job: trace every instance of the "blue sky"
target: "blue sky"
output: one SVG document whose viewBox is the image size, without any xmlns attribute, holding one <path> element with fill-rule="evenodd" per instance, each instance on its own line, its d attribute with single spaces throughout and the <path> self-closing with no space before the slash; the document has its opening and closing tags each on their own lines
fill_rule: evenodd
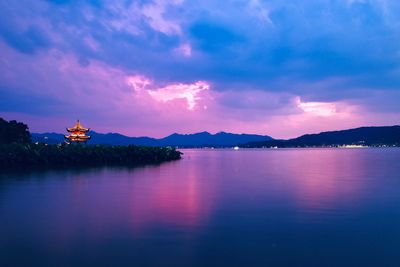
<svg viewBox="0 0 400 267">
<path fill-rule="evenodd" d="M 207 130 L 211 132 L 224 131 L 270 134 L 275 137 L 292 137 L 303 133 L 370 125 L 400 124 L 399 90 L 400 2 L 391 0 L 291 1 L 207 1 L 172 0 L 138 1 L 49 1 L 10 1 L 0 0 L 0 110 L 0 115 L 8 119 L 14 118 L 26 121 L 34 131 L 61 131 L 78 118 L 99 132 L 120 132 L 131 135 L 163 136 L 173 132 L 186 133 Z"/>
</svg>

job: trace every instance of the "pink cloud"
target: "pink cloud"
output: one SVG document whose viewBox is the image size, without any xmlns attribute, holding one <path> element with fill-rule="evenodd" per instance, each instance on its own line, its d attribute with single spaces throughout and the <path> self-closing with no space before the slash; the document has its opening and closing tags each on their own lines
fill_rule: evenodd
<svg viewBox="0 0 400 267">
<path fill-rule="evenodd" d="M 152 81 L 146 77 L 144 76 L 138 75 L 134 75 L 136 76 L 131 76 L 127 77 L 126 81 L 129 86 L 133 87 L 136 92 L 139 92 L 145 89 L 146 87 L 147 86 L 152 84 Z"/>
<path fill-rule="evenodd" d="M 192 84 L 186 84 L 182 83 L 172 84 L 165 87 L 154 90 L 148 90 L 148 93 L 156 100 L 161 102 L 165 102 L 172 101 L 176 99 L 185 99 L 187 103 L 187 108 L 192 111 L 196 106 L 198 101 L 201 100 L 200 94 L 204 91 L 209 90 L 210 86 L 207 82 L 199 81 Z"/>
<path fill-rule="evenodd" d="M 378 121 L 382 124 L 398 124 L 398 114 L 394 112 L 382 114 L 370 112 L 359 103 L 344 101 L 329 102 L 305 101 L 298 96 L 281 92 L 268 92 L 247 88 L 241 91 L 222 91 L 218 88 L 211 89 L 209 82 L 199 81 L 190 83 L 168 82 L 161 86 L 156 77 L 147 77 L 139 72 L 135 75 L 122 69 L 93 60 L 86 67 L 82 67 L 75 56 L 55 50 L 31 55 L 22 54 L 0 42 L 1 55 L 0 60 L 0 79 L 3 85 L 0 89 L 3 97 L 12 96 L 6 101 L 14 103 L 15 108 L 10 107 L 1 111 L 1 115 L 9 119 L 19 119 L 28 123 L 31 129 L 36 132 L 54 131 L 63 132 L 67 126 L 71 126 L 78 118 L 86 125 L 99 132 L 119 132 L 127 135 L 163 137 L 174 132 L 189 133 L 204 131 L 216 132 L 220 131 L 267 134 L 277 138 L 295 137 L 301 134 L 354 127 L 373 124 Z"/>
<path fill-rule="evenodd" d="M 297 104 L 298 102 L 298 107 L 302 109 L 305 113 L 313 114 L 313 115 L 326 117 L 335 115 L 337 111 L 335 103 L 321 102 L 302 102 L 300 97 L 299 96 L 296 100 Z"/>
<path fill-rule="evenodd" d="M 131 3 L 127 6 L 125 3 L 119 2 L 107 4 L 107 8 L 112 15 L 112 19 L 101 20 L 102 24 L 110 30 L 125 31 L 133 35 L 139 35 L 143 33 L 143 29 L 139 27 L 143 20 L 147 22 L 150 27 L 154 30 L 169 35 L 181 35 L 182 31 L 179 23 L 176 19 L 166 18 L 166 10 L 171 6 L 175 6 L 180 5 L 183 1 L 178 0 L 172 1 L 157 0 L 143 5 L 135 2 Z M 93 16 L 91 10 L 85 10 L 86 19 L 92 20 Z"/>
<path fill-rule="evenodd" d="M 171 5 L 178 5 L 182 4 L 182 0 L 167 1 L 163 0 L 156 0 L 151 3 L 144 6 L 141 10 L 142 14 L 146 17 L 150 26 L 155 30 L 164 33 L 168 35 L 172 35 L 174 34 L 181 35 L 182 33 L 181 27 L 177 21 L 170 18 L 165 18 L 166 9 Z"/>
</svg>

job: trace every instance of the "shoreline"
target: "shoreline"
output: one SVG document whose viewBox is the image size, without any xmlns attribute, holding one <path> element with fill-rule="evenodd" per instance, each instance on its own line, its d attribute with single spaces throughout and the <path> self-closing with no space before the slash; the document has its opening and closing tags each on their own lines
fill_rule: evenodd
<svg viewBox="0 0 400 267">
<path fill-rule="evenodd" d="M 182 152 L 178 151 L 174 148 L 135 146 L 106 146 L 98 145 L 94 146 L 90 145 L 58 145 L 36 144 L 8 144 L 6 145 L 0 145 L 0 170 L 37 169 L 49 169 L 91 167 L 116 166 L 133 167 L 152 164 L 157 164 L 181 159 Z"/>
</svg>

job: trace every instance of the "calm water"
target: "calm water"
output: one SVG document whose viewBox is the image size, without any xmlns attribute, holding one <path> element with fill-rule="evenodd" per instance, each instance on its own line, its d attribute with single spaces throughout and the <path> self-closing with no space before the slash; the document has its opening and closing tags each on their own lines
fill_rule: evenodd
<svg viewBox="0 0 400 267">
<path fill-rule="evenodd" d="M 331 149 L 289 150 L 185 150 L 184 160 L 159 165 L 133 169 L 100 169 L 41 172 L 17 175 L 2 174 L 0 181 L 0 266 L 257 266 L 400 266 L 400 149 Z"/>
</svg>

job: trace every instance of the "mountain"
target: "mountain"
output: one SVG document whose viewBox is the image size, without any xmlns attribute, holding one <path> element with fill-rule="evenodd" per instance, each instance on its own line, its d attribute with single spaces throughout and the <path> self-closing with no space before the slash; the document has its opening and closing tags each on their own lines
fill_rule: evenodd
<svg viewBox="0 0 400 267">
<path fill-rule="evenodd" d="M 211 134 L 207 132 L 203 132 L 192 134 L 179 134 L 175 133 L 164 138 L 158 139 L 147 137 L 130 137 L 116 133 L 111 133 L 103 134 L 92 131 L 88 133 L 92 138 L 86 143 L 91 144 L 127 145 L 129 144 L 150 146 L 168 146 L 191 147 L 202 147 L 206 146 L 223 147 L 227 147 L 234 146 L 251 142 L 260 142 L 269 140 L 273 139 L 268 136 L 245 134 L 236 134 L 221 132 L 215 134 Z M 64 135 L 56 133 L 32 133 L 32 138 L 33 142 L 41 142 L 51 144 L 56 144 L 64 141 Z"/>
<path fill-rule="evenodd" d="M 87 134 L 91 136 L 91 138 L 88 143 L 89 144 L 98 144 L 119 145 L 127 145 L 132 144 L 150 146 L 157 146 L 157 139 L 148 137 L 129 137 L 121 134 L 115 133 L 111 133 L 103 134 L 92 131 Z"/>
<path fill-rule="evenodd" d="M 131 144 L 151 146 L 157 146 L 157 139 L 148 137 L 129 137 L 121 134 L 115 133 L 109 133 L 105 134 L 99 133 L 92 131 L 88 132 L 88 134 L 92 138 L 86 143 L 91 144 L 96 144 L 119 145 L 127 145 Z M 56 144 L 64 142 L 64 135 L 57 133 L 31 133 L 33 142 L 39 142 L 51 144 Z"/>
<path fill-rule="evenodd" d="M 163 146 L 176 146 L 191 147 L 214 146 L 233 146 L 243 144 L 250 142 L 259 142 L 268 140 L 272 140 L 272 138 L 268 136 L 255 135 L 249 134 L 235 134 L 223 132 L 220 132 L 214 135 L 207 132 L 199 132 L 201 133 L 189 134 L 179 134 L 175 133 L 159 140 L 159 144 Z"/>
<path fill-rule="evenodd" d="M 286 140 L 274 140 L 259 142 L 252 142 L 243 146 L 246 147 L 314 147 L 331 146 L 354 145 L 376 146 L 380 146 L 384 145 L 389 146 L 400 146 L 400 126 L 385 126 L 381 127 L 364 127 L 353 129 L 338 131 L 323 132 L 318 134 L 309 134 L 301 136 L 297 138 Z"/>
</svg>

